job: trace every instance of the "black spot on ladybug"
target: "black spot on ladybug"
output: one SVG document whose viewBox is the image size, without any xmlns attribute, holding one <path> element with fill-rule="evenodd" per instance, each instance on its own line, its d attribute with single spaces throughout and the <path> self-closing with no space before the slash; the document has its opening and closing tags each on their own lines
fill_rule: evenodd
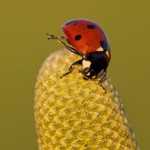
<svg viewBox="0 0 150 150">
<path fill-rule="evenodd" d="M 101 39 L 100 44 L 100 45 L 104 50 L 108 50 L 109 48 L 108 43 L 106 41 L 102 41 Z"/>
<path fill-rule="evenodd" d="M 81 35 L 76 35 L 74 39 L 77 41 L 81 39 L 82 38 Z"/>
<path fill-rule="evenodd" d="M 87 25 L 87 28 L 90 29 L 95 29 L 95 26 L 93 25 Z"/>
</svg>

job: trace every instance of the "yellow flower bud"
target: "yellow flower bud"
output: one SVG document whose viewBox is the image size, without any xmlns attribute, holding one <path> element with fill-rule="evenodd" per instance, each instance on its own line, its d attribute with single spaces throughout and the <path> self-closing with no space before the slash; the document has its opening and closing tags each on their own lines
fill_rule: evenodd
<svg viewBox="0 0 150 150">
<path fill-rule="evenodd" d="M 60 79 L 60 76 L 67 72 L 70 65 L 74 62 L 80 59 L 80 57 L 72 53 L 67 50 L 60 50 L 50 55 L 46 60 L 42 66 L 39 73 L 37 80 L 35 91 L 35 107 L 34 105 L 35 114 L 36 126 L 38 137 L 39 150 L 137 150 L 138 148 L 133 134 L 126 118 L 123 107 L 121 103 L 117 92 L 114 88 L 107 77 L 103 84 L 104 89 L 100 86 L 96 80 L 84 80 L 83 75 L 79 73 L 79 69 L 81 69 L 81 66 L 76 66 L 73 72 L 67 75 Z"/>
</svg>

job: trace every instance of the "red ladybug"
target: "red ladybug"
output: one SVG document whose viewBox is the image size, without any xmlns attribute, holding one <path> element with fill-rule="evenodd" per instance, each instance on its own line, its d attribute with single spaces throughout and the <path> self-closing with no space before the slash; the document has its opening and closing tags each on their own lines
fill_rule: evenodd
<svg viewBox="0 0 150 150">
<path fill-rule="evenodd" d="M 66 48 L 70 50 L 72 52 L 81 56 L 82 58 L 76 62 L 71 65 L 68 72 L 65 74 L 63 76 L 71 72 L 72 72 L 74 64 L 75 65 L 81 64 L 83 65 L 83 69 L 81 72 L 84 76 L 85 79 L 99 79 L 100 77 L 100 82 L 105 79 L 106 71 L 108 66 L 111 58 L 110 48 L 108 40 L 106 35 L 103 29 L 96 23 L 92 21 L 84 19 L 76 19 L 69 21 L 62 26 L 63 31 L 67 37 L 67 41 L 69 45 L 67 45 L 59 38 L 52 35 L 49 35 L 49 39 L 56 39 L 66 46 Z"/>
</svg>

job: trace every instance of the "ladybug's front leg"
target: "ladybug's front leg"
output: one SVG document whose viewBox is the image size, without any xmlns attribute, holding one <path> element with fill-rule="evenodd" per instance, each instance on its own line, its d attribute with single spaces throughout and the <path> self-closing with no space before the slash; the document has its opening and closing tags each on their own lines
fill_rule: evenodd
<svg viewBox="0 0 150 150">
<path fill-rule="evenodd" d="M 69 45 L 68 46 L 69 43 L 67 39 L 63 36 L 58 37 L 53 35 L 54 34 L 45 34 L 48 36 L 48 40 L 52 39 L 50 40 L 56 40 L 60 43 L 64 45 L 67 49 L 74 53 L 78 55 L 81 55 L 76 49 Z M 65 38 L 66 40 L 68 44 L 67 44 L 63 41 Z"/>
<path fill-rule="evenodd" d="M 75 62 L 69 67 L 69 71 L 64 74 L 59 78 L 61 78 L 69 74 L 74 70 L 74 66 L 77 65 L 81 65 L 82 63 L 82 59 L 79 60 Z"/>
</svg>

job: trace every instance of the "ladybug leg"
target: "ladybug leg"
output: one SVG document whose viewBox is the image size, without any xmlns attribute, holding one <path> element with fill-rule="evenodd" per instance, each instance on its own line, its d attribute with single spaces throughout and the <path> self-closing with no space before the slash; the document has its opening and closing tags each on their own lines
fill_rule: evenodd
<svg viewBox="0 0 150 150">
<path fill-rule="evenodd" d="M 69 74 L 74 70 L 74 66 L 77 65 L 82 65 L 82 60 L 82 59 L 75 62 L 69 67 L 69 71 L 64 74 L 59 78 L 61 78 Z"/>
<path fill-rule="evenodd" d="M 102 70 L 98 75 L 99 80 L 99 84 L 102 85 L 102 84 L 106 79 L 107 71 Z"/>
<path fill-rule="evenodd" d="M 107 75 L 107 71 L 103 70 L 100 70 L 102 71 L 98 74 L 90 68 L 85 68 L 84 70 L 80 71 L 83 75 L 83 79 L 88 80 L 98 80 L 98 84 L 102 87 L 105 92 L 106 90 L 104 86 L 103 85 L 104 80 L 105 81 L 107 76 L 105 75 Z"/>
<path fill-rule="evenodd" d="M 84 69 L 84 70 L 79 71 L 83 74 L 83 78 L 86 80 L 96 79 L 97 77 L 96 72 L 94 71 L 89 67 L 85 68 Z"/>
<path fill-rule="evenodd" d="M 69 45 L 68 45 L 62 40 L 64 39 L 67 39 L 63 36 L 58 37 L 51 34 L 45 34 L 48 36 L 48 40 L 52 39 L 56 40 L 60 43 L 64 45 L 67 49 L 74 53 L 78 55 L 81 55 L 77 50 Z M 68 41 L 66 40 L 67 42 L 68 44 Z"/>
<path fill-rule="evenodd" d="M 106 90 L 103 85 L 103 83 L 106 79 L 107 75 L 106 77 L 107 73 L 107 71 L 102 70 L 98 75 L 99 81 L 100 82 L 98 82 L 101 87 L 102 87 L 105 92 Z"/>
</svg>

